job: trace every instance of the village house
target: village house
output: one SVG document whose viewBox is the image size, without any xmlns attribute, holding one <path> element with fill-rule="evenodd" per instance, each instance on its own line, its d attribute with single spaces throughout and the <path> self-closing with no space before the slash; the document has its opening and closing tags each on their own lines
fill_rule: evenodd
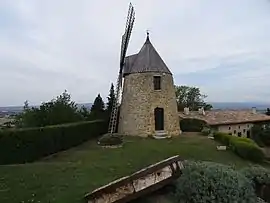
<svg viewBox="0 0 270 203">
<path fill-rule="evenodd" d="M 179 112 L 180 121 L 182 119 L 188 118 L 204 120 L 211 128 L 217 131 L 240 137 L 251 137 L 251 129 L 253 125 L 257 123 L 261 123 L 270 122 L 270 116 L 257 112 L 255 108 L 247 110 L 216 110 L 204 111 L 203 109 L 199 109 L 199 111 L 189 111 L 189 108 L 185 108 L 183 112 Z"/>
</svg>

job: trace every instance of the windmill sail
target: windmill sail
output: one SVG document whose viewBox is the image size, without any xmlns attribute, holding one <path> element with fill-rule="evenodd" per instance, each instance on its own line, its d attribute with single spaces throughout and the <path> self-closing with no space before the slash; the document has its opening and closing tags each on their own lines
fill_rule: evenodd
<svg viewBox="0 0 270 203">
<path fill-rule="evenodd" d="M 109 127 L 108 132 L 112 134 L 113 133 L 115 133 L 116 129 L 119 105 L 120 91 L 121 93 L 122 84 L 122 80 L 123 76 L 122 74 L 124 65 L 124 61 L 126 56 L 127 49 L 135 19 L 135 13 L 134 8 L 130 2 L 128 13 L 126 24 L 125 31 L 122 37 L 121 47 L 120 58 L 120 65 L 119 74 L 117 79 L 116 92 L 116 98 L 113 104 L 113 106 L 110 118 Z"/>
</svg>

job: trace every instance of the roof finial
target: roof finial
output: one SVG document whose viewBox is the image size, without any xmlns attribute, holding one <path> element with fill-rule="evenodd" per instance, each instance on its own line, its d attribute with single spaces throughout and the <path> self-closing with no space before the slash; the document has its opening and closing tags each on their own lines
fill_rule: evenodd
<svg viewBox="0 0 270 203">
<path fill-rule="evenodd" d="M 150 41 L 149 38 L 149 30 L 148 29 L 146 30 L 147 36 L 146 41 Z"/>
</svg>

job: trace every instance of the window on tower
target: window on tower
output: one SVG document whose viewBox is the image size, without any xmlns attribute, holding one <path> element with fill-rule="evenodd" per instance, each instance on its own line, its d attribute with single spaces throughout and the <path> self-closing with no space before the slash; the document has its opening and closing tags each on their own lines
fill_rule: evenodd
<svg viewBox="0 0 270 203">
<path fill-rule="evenodd" d="M 161 76 L 154 76 L 154 90 L 160 90 L 161 88 Z"/>
</svg>

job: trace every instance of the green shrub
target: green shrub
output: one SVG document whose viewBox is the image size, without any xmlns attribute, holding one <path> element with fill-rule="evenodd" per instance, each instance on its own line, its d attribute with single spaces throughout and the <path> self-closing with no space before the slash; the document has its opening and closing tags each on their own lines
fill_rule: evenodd
<svg viewBox="0 0 270 203">
<path fill-rule="evenodd" d="M 211 129 L 210 128 L 205 126 L 204 128 L 203 126 L 202 132 L 201 130 L 202 135 L 207 136 L 211 133 Z"/>
<path fill-rule="evenodd" d="M 256 143 L 252 140 L 251 139 L 242 137 L 230 136 L 230 139 L 227 141 L 230 142 L 226 145 L 228 146 L 232 149 L 231 150 L 236 152 L 236 145 L 233 143 L 241 142 L 248 143 L 254 145 L 256 145 Z"/>
<path fill-rule="evenodd" d="M 245 176 L 229 167 L 224 165 L 208 162 L 190 162 L 183 168 L 183 173 L 177 181 L 175 194 L 176 202 L 187 203 L 201 203 L 210 202 L 217 203 L 240 202 L 251 203 L 256 202 L 257 198 L 256 196 L 250 180 L 248 180 Z"/>
<path fill-rule="evenodd" d="M 230 140 L 231 142 L 235 140 L 235 141 L 239 141 L 248 143 L 252 144 L 256 144 L 253 140 L 245 137 L 242 137 L 230 136 L 231 137 Z"/>
<path fill-rule="evenodd" d="M 105 134 L 105 135 L 101 137 L 98 141 L 99 144 L 103 146 L 110 146 L 117 145 L 121 145 L 123 142 L 122 136 L 115 134 Z"/>
<path fill-rule="evenodd" d="M 240 170 L 241 173 L 246 176 L 250 180 L 260 184 L 270 184 L 270 170 L 265 168 L 261 166 L 248 166 L 250 167 L 246 167 Z"/>
<path fill-rule="evenodd" d="M 206 122 L 202 120 L 196 119 L 184 119 L 180 120 L 180 127 L 183 132 L 201 132 L 204 126 L 206 126 Z"/>
<path fill-rule="evenodd" d="M 243 158 L 254 162 L 260 162 L 264 160 L 264 155 L 263 151 L 259 148 L 257 144 L 250 142 L 243 141 L 240 139 L 231 139 L 230 142 L 231 149 L 238 155 Z"/>
<path fill-rule="evenodd" d="M 253 182 L 253 185 L 257 195 L 258 196 L 265 200 L 265 201 L 270 202 L 270 196 L 269 192 L 270 188 L 270 170 L 260 166 L 249 166 L 251 167 L 246 167 L 240 170 L 241 173 L 245 176 L 251 181 Z"/>
<path fill-rule="evenodd" d="M 218 132 L 214 132 L 214 139 L 227 146 L 229 146 L 230 142 L 230 140 L 232 137 L 232 136 L 226 133 Z"/>
<path fill-rule="evenodd" d="M 0 164 L 5 164 L 20 163 L 31 162 L 40 158 L 69 148 L 80 144 L 90 139 L 95 138 L 101 134 L 103 134 L 106 129 L 103 121 L 89 121 L 83 122 L 59 125 L 37 128 L 16 129 L 1 131 L 0 134 Z"/>
<path fill-rule="evenodd" d="M 240 137 L 233 136 L 225 133 L 219 132 L 215 132 L 214 135 L 215 140 L 216 140 L 223 144 L 227 146 L 234 152 L 241 157 L 248 160 L 255 162 L 259 162 L 263 161 L 265 157 L 263 152 L 256 143 L 252 140 L 248 138 Z"/>
</svg>

